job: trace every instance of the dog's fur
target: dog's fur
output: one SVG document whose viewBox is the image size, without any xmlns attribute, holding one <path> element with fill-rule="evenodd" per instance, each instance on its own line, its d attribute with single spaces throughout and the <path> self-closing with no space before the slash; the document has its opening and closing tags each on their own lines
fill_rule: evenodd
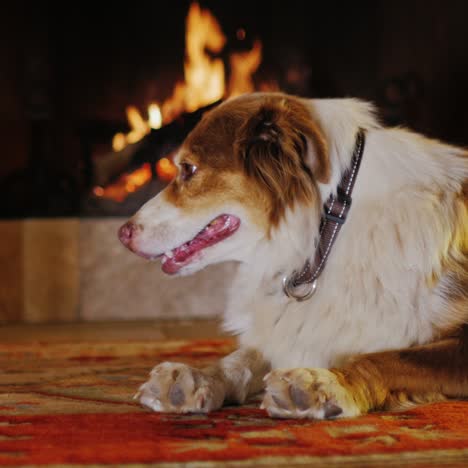
<svg viewBox="0 0 468 468">
<path fill-rule="evenodd" d="M 210 368 L 197 370 L 181 364 L 165 363 L 157 366 L 138 393 L 140 401 L 156 411 L 196 412 L 217 409 L 226 401 L 243 402 L 248 395 L 266 388 L 263 404 L 271 416 L 325 418 L 355 416 L 373 410 L 468 396 L 468 152 L 399 128 L 382 128 L 371 105 L 355 99 L 305 100 L 278 93 L 258 93 L 231 99 L 205 115 L 184 143 L 175 161 L 195 164 L 199 171 L 187 182 L 178 177 L 164 191 L 141 208 L 132 220 L 136 230 L 130 249 L 154 257 L 187 241 L 218 215 L 226 213 L 239 217 L 242 225 L 234 235 L 206 250 L 178 274 L 189 274 L 211 264 L 227 260 L 240 261 L 239 274 L 232 285 L 224 319 L 225 328 L 239 336 L 240 349 Z M 288 299 L 282 291 L 282 277 L 301 267 L 314 254 L 323 202 L 335 191 L 344 171 L 349 167 L 358 128 L 365 129 L 367 137 L 362 164 L 353 194 L 353 205 L 319 281 L 316 294 L 305 303 Z"/>
</svg>

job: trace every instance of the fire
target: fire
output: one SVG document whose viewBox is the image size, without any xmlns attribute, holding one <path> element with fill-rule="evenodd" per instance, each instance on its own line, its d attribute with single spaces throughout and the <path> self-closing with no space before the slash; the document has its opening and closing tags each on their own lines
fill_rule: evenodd
<svg viewBox="0 0 468 468">
<path fill-rule="evenodd" d="M 139 141 L 153 129 L 161 128 L 162 122 L 162 117 L 160 107 L 155 103 L 151 103 L 148 108 L 148 119 L 145 120 L 136 107 L 132 106 L 128 106 L 126 109 L 127 120 L 131 130 L 127 134 L 117 133 L 113 138 L 112 145 L 113 151 L 121 151 L 129 144 L 135 143 Z"/>
<path fill-rule="evenodd" d="M 118 133 L 114 135 L 112 142 L 112 146 L 113 150 L 117 152 L 123 150 L 127 144 L 127 139 L 125 134 L 121 133 Z"/>
<path fill-rule="evenodd" d="M 93 192 L 96 197 L 101 197 L 111 199 L 115 201 L 121 202 L 125 200 L 129 193 L 133 192 L 147 183 L 152 177 L 151 165 L 149 163 L 145 163 L 144 165 L 130 174 L 126 174 L 120 177 L 118 181 L 103 188 L 98 186 L 93 189 Z"/>
<path fill-rule="evenodd" d="M 217 56 L 223 51 L 227 40 L 219 23 L 209 10 L 203 9 L 195 2 L 190 6 L 186 20 L 186 32 L 185 39 L 186 57 L 184 63 L 184 81 L 176 83 L 171 96 L 160 105 L 153 103 L 148 106 L 146 119 L 134 106 L 127 107 L 126 112 L 130 130 L 127 134 L 119 133 L 114 136 L 112 144 L 114 152 L 122 151 L 127 145 L 138 142 L 153 129 L 157 129 L 173 120 L 183 112 L 191 112 L 224 98 L 240 95 L 255 89 L 252 77 L 262 61 L 262 45 L 259 40 L 255 41 L 252 50 L 232 53 L 229 58 L 231 72 L 229 82 L 226 86 L 225 68 L 223 60 Z M 131 174 L 124 175 L 114 185 L 128 193 L 133 191 L 151 179 L 151 170 L 141 168 Z M 161 179 L 167 181 L 176 174 L 167 158 L 165 163 L 159 161 L 156 171 Z M 117 199 L 122 199 L 122 195 L 116 196 L 116 192 L 108 193 L 108 188 L 96 187 L 94 191 L 95 195 Z M 246 37 L 246 31 L 241 27 L 235 34 L 240 41 Z"/>
<path fill-rule="evenodd" d="M 177 82 L 171 95 L 160 107 L 154 103 L 150 104 L 148 108 L 148 120 L 144 120 L 142 116 L 136 108 L 131 106 L 126 109 L 127 117 L 131 130 L 127 135 L 119 134 L 115 135 L 113 145 L 114 151 L 121 151 L 128 143 L 133 143 L 144 137 L 152 128 L 156 129 L 171 121 L 183 112 L 192 112 L 202 107 L 210 104 L 224 97 L 236 96 L 240 94 L 253 91 L 254 87 L 252 76 L 258 68 L 262 59 L 262 43 L 256 40 L 251 51 L 230 54 L 231 76 L 227 88 L 225 82 L 225 70 L 223 60 L 215 56 L 223 50 L 226 43 L 226 38 L 219 23 L 209 10 L 203 9 L 195 2 L 190 6 L 186 21 L 186 35 L 185 39 L 186 57 L 184 64 L 184 82 Z M 238 38 L 244 39 L 246 34 L 245 29 L 239 29 L 237 33 Z"/>
<path fill-rule="evenodd" d="M 162 116 L 160 108 L 157 104 L 151 104 L 148 108 L 148 113 L 149 117 L 148 122 L 149 126 L 153 129 L 157 129 L 161 127 L 162 125 Z"/>
<path fill-rule="evenodd" d="M 225 89 L 224 64 L 220 58 L 212 58 L 206 52 L 207 50 L 214 54 L 220 53 L 226 43 L 226 39 L 218 22 L 208 10 L 202 10 L 197 2 L 191 4 L 186 23 L 186 50 L 187 58 L 184 69 L 185 73 L 185 107 L 187 111 L 192 112 L 223 97 Z"/>
<path fill-rule="evenodd" d="M 255 88 L 253 83 L 252 76 L 261 64 L 262 56 L 262 44 L 258 39 L 250 51 L 231 54 L 230 58 L 231 72 L 231 77 L 229 85 L 229 96 L 232 97 L 248 92 L 252 92 Z"/>
<path fill-rule="evenodd" d="M 168 158 L 161 158 L 156 165 L 156 171 L 160 179 L 165 182 L 171 182 L 177 174 L 177 168 L 175 164 Z"/>
</svg>

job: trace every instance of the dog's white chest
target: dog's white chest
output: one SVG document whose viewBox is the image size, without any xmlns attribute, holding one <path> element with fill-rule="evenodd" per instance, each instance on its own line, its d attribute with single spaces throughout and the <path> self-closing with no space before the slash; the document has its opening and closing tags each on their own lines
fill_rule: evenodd
<svg viewBox="0 0 468 468">
<path fill-rule="evenodd" d="M 268 291 L 256 290 L 255 300 L 248 300 L 237 293 L 235 302 L 231 304 L 226 315 L 227 328 L 238 333 L 241 345 L 259 349 L 271 363 L 274 368 L 295 367 L 330 367 L 338 364 L 352 355 L 406 347 L 429 340 L 434 332 L 429 321 L 416 313 L 410 313 L 412 296 L 399 290 L 398 307 L 394 295 L 384 292 L 376 291 L 374 295 L 362 288 L 345 287 L 335 280 L 332 287 L 326 287 L 327 275 L 324 275 L 322 286 L 310 300 L 301 303 L 293 301 L 288 302 L 280 293 L 273 295 Z M 372 278 L 362 274 L 358 280 L 372 288 Z M 409 275 L 405 281 L 409 291 L 413 290 L 411 282 L 417 280 Z"/>
</svg>

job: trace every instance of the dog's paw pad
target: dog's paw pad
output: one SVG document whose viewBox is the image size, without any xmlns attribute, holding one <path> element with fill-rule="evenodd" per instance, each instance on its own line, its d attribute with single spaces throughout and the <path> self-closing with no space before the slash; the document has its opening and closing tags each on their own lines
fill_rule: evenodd
<svg viewBox="0 0 468 468">
<path fill-rule="evenodd" d="M 181 386 L 176 382 L 171 386 L 168 395 L 170 402 L 173 406 L 181 406 L 185 401 L 185 393 Z"/>
<path fill-rule="evenodd" d="M 324 418 L 327 419 L 335 418 L 339 416 L 343 413 L 343 409 L 335 404 L 331 402 L 327 402 L 324 407 Z"/>
<path fill-rule="evenodd" d="M 134 398 L 153 411 L 162 412 L 188 413 L 193 412 L 207 412 L 221 407 L 224 399 L 224 383 L 206 374 L 201 370 L 190 367 L 184 364 L 166 362 L 155 367 L 150 373 L 150 379 L 141 386 Z"/>
<path fill-rule="evenodd" d="M 309 392 L 302 388 L 298 386 L 294 385 L 290 385 L 289 389 L 289 393 L 292 401 L 297 408 L 301 410 L 307 410 L 310 406 L 310 400 L 311 396 Z"/>
<path fill-rule="evenodd" d="M 325 369 L 304 369 L 300 368 L 291 370 L 276 370 L 269 373 L 265 378 L 266 390 L 262 406 L 272 417 L 295 418 L 330 419 L 341 417 L 350 417 L 359 415 L 360 411 L 348 390 L 337 381 L 336 375 Z"/>
</svg>

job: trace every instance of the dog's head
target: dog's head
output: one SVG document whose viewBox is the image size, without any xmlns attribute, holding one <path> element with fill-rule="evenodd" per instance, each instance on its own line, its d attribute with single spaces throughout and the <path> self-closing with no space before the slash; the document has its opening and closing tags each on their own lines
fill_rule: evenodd
<svg viewBox="0 0 468 468">
<path fill-rule="evenodd" d="M 270 237 L 271 233 L 283 220 L 286 210 L 293 209 L 298 204 L 318 203 L 317 182 L 327 182 L 330 170 L 325 140 L 310 111 L 301 100 L 278 93 L 249 94 L 228 101 L 206 114 L 187 138 L 175 159 L 179 172 L 174 181 L 163 191 L 144 205 L 119 231 L 119 238 L 130 250 L 148 259 L 162 258 L 162 270 L 169 274 L 189 274 L 211 264 L 227 260 L 246 261 L 252 255 L 259 242 Z"/>
</svg>

